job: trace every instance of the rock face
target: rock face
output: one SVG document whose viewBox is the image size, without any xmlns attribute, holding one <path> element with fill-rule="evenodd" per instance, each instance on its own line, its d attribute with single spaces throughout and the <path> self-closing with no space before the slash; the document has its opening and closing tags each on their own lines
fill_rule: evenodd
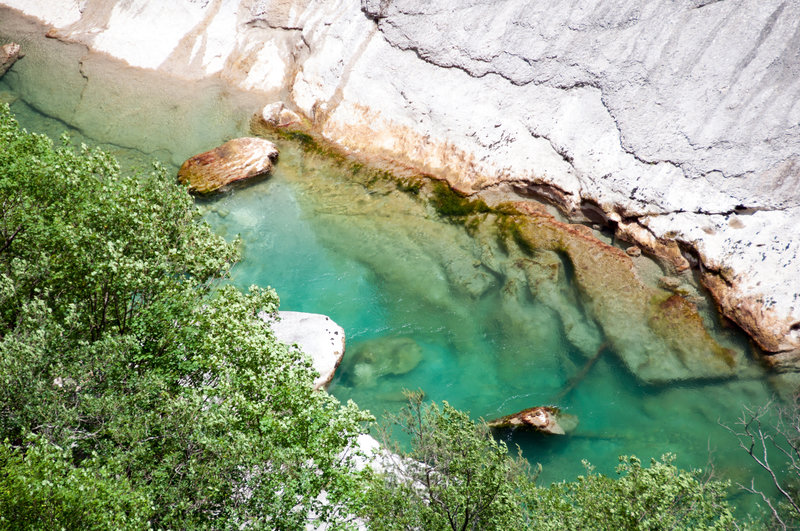
<svg viewBox="0 0 800 531">
<path fill-rule="evenodd" d="M 0 46 L 0 77 L 2 77 L 11 66 L 15 63 L 17 59 L 21 57 L 21 48 L 19 44 L 13 43 L 8 43 Z"/>
<path fill-rule="evenodd" d="M 461 191 L 473 192 L 505 183 L 521 193 L 544 197 L 575 218 L 590 210 L 642 249 L 664 255 L 678 272 L 694 261 L 723 311 L 786 367 L 800 360 L 800 242 L 795 235 L 800 217 L 800 64 L 800 3 L 777 0 L 710 1 L 704 0 L 606 0 L 537 2 L 509 0 L 337 0 L 256 0 L 87 2 L 85 6 L 56 0 L 1 0 L 56 27 L 55 36 L 79 41 L 136 65 L 191 78 L 219 76 L 238 87 L 265 93 L 265 103 L 283 100 L 288 108 L 303 115 L 317 133 L 351 151 L 389 159 L 446 179 Z"/>
<path fill-rule="evenodd" d="M 311 358 L 315 370 L 321 374 L 313 381 L 316 389 L 326 388 L 332 379 L 336 369 L 340 364 L 345 351 L 345 337 L 344 330 L 327 316 L 319 314 L 285 311 L 279 311 L 279 320 L 269 322 L 276 337 L 280 342 L 290 345 L 296 345 Z"/>
<path fill-rule="evenodd" d="M 558 252 L 567 256 L 574 270 L 574 280 L 581 291 L 591 314 L 601 326 L 607 340 L 633 374 L 643 381 L 653 384 L 698 378 L 724 378 L 733 376 L 746 365 L 734 352 L 720 345 L 709 335 L 695 306 L 681 297 L 646 285 L 640 280 L 630 256 L 620 249 L 599 242 L 579 225 L 571 225 L 560 222 L 548 214 L 527 208 L 525 220 L 518 225 L 518 237 L 527 242 L 530 247 Z M 519 208 L 524 211 L 528 205 L 520 202 Z"/>
<path fill-rule="evenodd" d="M 246 137 L 231 140 L 212 150 L 194 156 L 184 162 L 178 173 L 178 178 L 181 183 L 188 184 L 190 192 L 205 193 L 214 191 L 233 182 L 247 179 L 269 173 L 272 168 L 272 163 L 278 156 L 277 148 L 269 141 L 253 137 Z"/>
</svg>

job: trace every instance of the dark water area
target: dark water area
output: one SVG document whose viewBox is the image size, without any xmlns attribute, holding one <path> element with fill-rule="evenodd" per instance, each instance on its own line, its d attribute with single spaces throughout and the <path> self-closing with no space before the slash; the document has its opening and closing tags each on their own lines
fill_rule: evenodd
<svg viewBox="0 0 800 531">
<path fill-rule="evenodd" d="M 226 238 L 242 238 L 244 259 L 234 268 L 232 281 L 238 286 L 269 285 L 278 290 L 284 310 L 324 313 L 345 328 L 348 350 L 329 391 L 343 401 L 350 399 L 377 415 L 403 407 L 402 389 L 423 389 L 428 400 L 443 401 L 486 420 L 538 405 L 555 405 L 580 419 L 575 431 L 565 436 L 506 435 L 507 443 L 520 446 L 526 458 L 543 466 L 540 482 L 568 480 L 585 471 L 580 460 L 587 459 L 602 473 L 613 474 L 620 455 L 634 454 L 645 460 L 672 451 L 680 468 L 704 467 L 712 459 L 717 476 L 748 484 L 753 476 L 763 485 L 765 478 L 720 424 L 733 424 L 744 406 L 765 404 L 774 393 L 767 375 L 752 361 L 746 337 L 722 328 L 712 313 L 705 316 L 717 340 L 742 358 L 741 368 L 733 378 L 680 381 L 657 385 L 643 384 L 609 347 L 578 382 L 574 380 L 605 340 L 603 328 L 587 309 L 568 262 L 551 250 L 534 255 L 539 264 L 562 264 L 558 281 L 535 276 L 528 250 L 503 243 L 491 215 L 471 229 L 441 217 L 422 196 L 400 189 L 393 180 L 368 178 L 369 174 L 288 141 L 276 138 L 281 153 L 273 174 L 268 180 L 197 202 L 207 222 Z M 39 28 L 0 17 L 0 44 L 12 39 L 22 43 L 26 54 L 0 81 L 0 102 L 8 102 L 23 127 L 55 137 L 68 130 L 74 142 L 99 146 L 117 156 L 126 169 L 146 168 L 157 158 L 174 171 L 184 159 L 234 137 L 248 134 L 251 115 L 267 102 L 231 91 L 220 83 L 183 81 L 129 67 L 79 46 L 42 38 Z M 641 261 L 641 277 L 656 278 L 662 273 L 656 263 Z M 740 509 L 750 511 L 753 497 L 736 497 Z"/>
</svg>

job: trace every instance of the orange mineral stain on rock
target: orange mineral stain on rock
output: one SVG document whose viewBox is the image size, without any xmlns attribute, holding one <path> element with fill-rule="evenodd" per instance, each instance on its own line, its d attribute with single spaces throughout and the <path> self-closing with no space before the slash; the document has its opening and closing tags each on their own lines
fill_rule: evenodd
<svg viewBox="0 0 800 531">
<path fill-rule="evenodd" d="M 523 214 L 517 222 L 518 235 L 532 248 L 552 250 L 567 256 L 574 268 L 574 277 L 592 316 L 600 325 L 608 341 L 632 373 L 644 382 L 655 383 L 698 378 L 724 378 L 733 376 L 739 363 L 734 352 L 723 347 L 708 334 L 696 307 L 678 295 L 672 295 L 664 290 L 646 285 L 639 278 L 631 258 L 622 250 L 599 241 L 585 231 L 528 207 L 525 203 L 514 203 Z"/>
<path fill-rule="evenodd" d="M 233 182 L 267 174 L 271 171 L 273 161 L 278 157 L 278 151 L 273 143 L 263 139 L 251 137 L 244 137 L 231 140 L 209 151 L 194 156 L 184 162 L 178 172 L 178 180 L 182 183 L 188 185 L 190 191 L 198 193 L 206 193 L 214 191 Z"/>
<path fill-rule="evenodd" d="M 447 181 L 453 188 L 462 193 L 471 194 L 491 185 L 507 180 L 535 180 L 533 173 L 505 171 L 483 161 L 467 150 L 446 139 L 423 135 L 410 127 L 395 123 L 374 110 L 357 104 L 350 104 L 345 121 L 334 114 L 325 121 L 324 126 L 315 123 L 315 129 L 320 129 L 326 139 L 357 153 L 394 162 L 402 166 L 413 167 L 420 173 L 434 176 Z"/>
<path fill-rule="evenodd" d="M 800 362 L 800 334 L 796 333 L 796 325 L 792 325 L 764 303 L 762 297 L 742 297 L 737 286 L 738 278 L 734 275 L 726 275 L 724 271 L 717 272 L 707 271 L 702 276 L 702 282 L 712 293 L 719 306 L 721 313 L 742 327 L 766 353 L 764 359 L 770 365 L 781 370 L 790 370 L 796 372 Z"/>
</svg>

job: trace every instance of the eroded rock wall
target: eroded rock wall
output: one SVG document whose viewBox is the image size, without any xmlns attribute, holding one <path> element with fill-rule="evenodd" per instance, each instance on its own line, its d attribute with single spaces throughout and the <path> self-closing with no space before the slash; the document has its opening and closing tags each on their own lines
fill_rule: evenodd
<svg viewBox="0 0 800 531">
<path fill-rule="evenodd" d="M 280 100 L 309 117 L 316 131 L 350 151 L 388 158 L 443 178 L 466 193 L 509 183 L 519 191 L 545 195 L 576 216 L 588 205 L 650 249 L 668 249 L 676 268 L 687 267 L 681 248 L 696 258 L 724 313 L 739 323 L 769 352 L 781 352 L 781 362 L 800 358 L 800 184 L 800 3 L 795 0 L 704 1 L 700 0 L 623 1 L 407 0 L 237 0 L 109 1 L 1 0 L 54 26 L 52 36 L 79 41 L 136 65 L 193 78 L 219 76 L 241 88 L 264 93 L 265 104 Z"/>
</svg>

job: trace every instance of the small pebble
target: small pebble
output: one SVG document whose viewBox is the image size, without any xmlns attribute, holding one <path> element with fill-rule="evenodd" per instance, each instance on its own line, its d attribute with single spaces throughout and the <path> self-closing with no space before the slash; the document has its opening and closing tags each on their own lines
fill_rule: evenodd
<svg viewBox="0 0 800 531">
<path fill-rule="evenodd" d="M 664 276 L 659 278 L 658 282 L 659 286 L 665 289 L 673 290 L 679 287 L 681 283 L 680 279 L 674 277 Z"/>
<path fill-rule="evenodd" d="M 637 257 L 641 256 L 641 250 L 639 247 L 635 246 L 631 246 L 626 249 L 626 253 L 630 256 L 633 257 Z"/>
</svg>

